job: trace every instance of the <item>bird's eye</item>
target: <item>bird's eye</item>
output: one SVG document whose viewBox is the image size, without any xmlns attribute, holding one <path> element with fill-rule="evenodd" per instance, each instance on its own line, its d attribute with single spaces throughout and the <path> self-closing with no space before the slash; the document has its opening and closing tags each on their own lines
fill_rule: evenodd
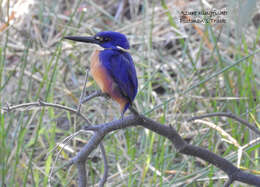
<svg viewBox="0 0 260 187">
<path fill-rule="evenodd" d="M 95 40 L 98 40 L 100 42 L 105 42 L 110 41 L 110 38 L 108 37 L 95 36 Z"/>
<path fill-rule="evenodd" d="M 95 39 L 101 41 L 102 41 L 103 38 L 99 36 L 95 36 Z"/>
<path fill-rule="evenodd" d="M 110 41 L 110 38 L 106 37 L 105 36 L 104 41 L 108 42 L 106 41 Z"/>
</svg>

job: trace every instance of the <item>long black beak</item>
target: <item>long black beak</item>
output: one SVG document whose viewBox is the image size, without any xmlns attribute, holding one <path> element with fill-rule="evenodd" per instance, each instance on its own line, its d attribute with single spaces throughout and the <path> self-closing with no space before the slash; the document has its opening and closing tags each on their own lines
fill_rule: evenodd
<svg viewBox="0 0 260 187">
<path fill-rule="evenodd" d="M 79 42 L 90 43 L 100 44 L 98 43 L 100 42 L 96 39 L 94 38 L 96 37 L 91 37 L 77 36 L 65 36 L 64 39 L 67 39 Z"/>
</svg>

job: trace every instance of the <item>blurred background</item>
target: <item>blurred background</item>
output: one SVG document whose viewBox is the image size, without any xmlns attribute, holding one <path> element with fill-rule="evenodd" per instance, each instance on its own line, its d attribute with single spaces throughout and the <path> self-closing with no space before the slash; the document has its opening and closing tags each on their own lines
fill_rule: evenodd
<svg viewBox="0 0 260 187">
<path fill-rule="evenodd" d="M 63 105 L 76 109 L 83 86 L 86 70 L 89 66 L 89 61 L 93 46 L 61 39 L 66 35 L 75 35 L 88 36 L 104 30 L 112 30 L 125 34 L 131 43 L 130 51 L 136 66 L 139 83 L 139 91 L 134 103 L 139 112 L 165 125 L 172 125 L 188 143 L 205 148 L 225 158 L 244 170 L 259 175 L 259 154 L 260 140 L 255 133 L 235 121 L 222 117 L 209 118 L 191 123 L 185 122 L 189 117 L 212 112 L 231 112 L 259 127 L 260 115 L 260 72 L 259 38 L 260 34 L 260 2 L 255 0 L 229 0 L 225 1 L 201 0 L 162 0 L 158 1 L 146 0 L 87 0 L 58 0 L 54 1 L 24 0 L 0 0 L 0 105 L 1 109 L 0 120 L 0 186 L 77 186 L 77 171 L 75 167 L 63 168 L 51 174 L 52 169 L 58 168 L 75 155 L 90 138 L 91 133 L 82 133 L 67 141 L 63 141 L 87 125 L 84 120 L 67 111 L 50 107 L 24 107 L 7 112 L 2 109 L 5 107 L 34 102 L 39 100 Z M 222 171 L 200 159 L 179 154 L 168 140 L 138 126 L 114 132 L 106 136 L 103 142 L 108 155 L 109 175 L 106 186 L 222 186 L 228 177 Z M 96 98 L 82 106 L 81 111 L 93 125 L 111 121 L 120 117 L 119 108 L 113 101 L 102 98 Z M 88 186 L 97 186 L 104 169 L 99 147 L 91 155 L 87 164 Z M 90 75 L 86 87 L 87 96 L 98 88 Z"/>
</svg>

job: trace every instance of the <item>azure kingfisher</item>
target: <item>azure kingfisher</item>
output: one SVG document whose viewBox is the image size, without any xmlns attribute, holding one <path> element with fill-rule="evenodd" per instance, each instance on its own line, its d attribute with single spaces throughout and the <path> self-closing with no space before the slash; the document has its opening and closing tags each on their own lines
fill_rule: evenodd
<svg viewBox="0 0 260 187">
<path fill-rule="evenodd" d="M 118 32 L 108 31 L 104 31 L 96 34 L 96 35 L 88 37 L 80 36 L 66 36 L 65 39 L 81 42 L 97 44 L 103 48 L 103 50 L 95 50 L 92 55 L 90 61 L 91 61 L 90 70 L 93 77 L 97 84 L 100 88 L 102 92 L 107 94 L 115 101 L 120 105 L 121 118 L 132 103 L 137 93 L 138 86 L 138 82 L 135 67 L 133 60 L 131 56 L 127 51 L 130 47 L 126 36 Z"/>
</svg>

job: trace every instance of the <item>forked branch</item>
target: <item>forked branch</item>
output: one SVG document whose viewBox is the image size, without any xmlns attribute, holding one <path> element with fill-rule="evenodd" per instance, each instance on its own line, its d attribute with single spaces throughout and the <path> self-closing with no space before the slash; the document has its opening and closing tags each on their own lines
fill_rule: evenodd
<svg viewBox="0 0 260 187">
<path fill-rule="evenodd" d="M 87 124 L 84 129 L 85 130 L 93 131 L 93 135 L 88 142 L 65 166 L 69 166 L 73 164 L 77 166 L 79 179 L 78 184 L 80 187 L 84 187 L 87 185 L 86 168 L 86 161 L 90 154 L 97 146 L 101 145 L 102 156 L 104 163 L 104 175 L 100 181 L 99 186 L 104 186 L 107 179 L 108 173 L 108 169 L 107 160 L 104 147 L 101 143 L 104 137 L 109 133 L 116 130 L 130 127 L 141 126 L 169 139 L 177 150 L 181 153 L 188 155 L 197 157 L 210 163 L 214 165 L 223 171 L 228 175 L 228 180 L 224 186 L 230 186 L 234 181 L 238 181 L 246 183 L 251 185 L 260 186 L 260 177 L 243 171 L 235 166 L 227 160 L 203 148 L 191 145 L 185 142 L 175 129 L 171 126 L 164 125 L 150 119 L 144 116 L 139 114 L 132 108 L 131 111 L 133 111 L 134 115 L 130 115 L 123 118 L 106 123 L 95 125 L 96 126 L 89 125 L 88 120 L 85 120 Z M 56 104 L 46 103 L 42 101 L 33 103 L 29 103 L 15 106 L 9 106 L 3 109 L 6 111 L 11 111 L 17 109 L 23 108 L 38 107 L 53 107 L 69 111 L 78 115 L 84 119 L 86 119 L 82 114 L 75 109 L 60 105 Z M 191 118 L 187 121 L 190 121 L 206 117 L 220 116 L 224 116 L 236 120 L 241 123 L 247 126 L 255 132 L 259 134 L 257 129 L 252 125 L 240 118 L 232 114 L 228 113 L 215 113 L 211 114 L 207 114 Z M 90 99 L 99 96 L 104 96 L 99 92 L 91 95 Z"/>
</svg>

